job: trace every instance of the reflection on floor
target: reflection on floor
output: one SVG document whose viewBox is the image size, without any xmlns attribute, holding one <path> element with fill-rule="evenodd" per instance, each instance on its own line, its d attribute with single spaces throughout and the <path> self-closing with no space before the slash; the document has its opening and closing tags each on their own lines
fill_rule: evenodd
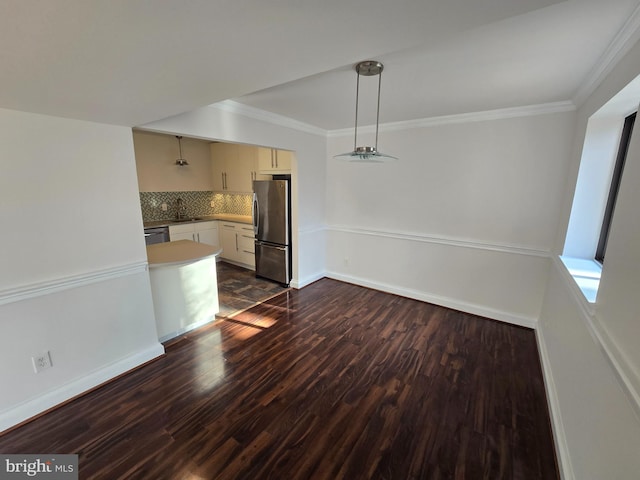
<svg viewBox="0 0 640 480">
<path fill-rule="evenodd" d="M 271 297 L 289 289 L 284 287 L 279 284 L 265 279 L 255 277 L 255 272 L 222 261 L 217 263 L 218 291 L 219 295 L 220 311 L 216 316 L 217 318 L 228 317 L 266 300 Z"/>
</svg>

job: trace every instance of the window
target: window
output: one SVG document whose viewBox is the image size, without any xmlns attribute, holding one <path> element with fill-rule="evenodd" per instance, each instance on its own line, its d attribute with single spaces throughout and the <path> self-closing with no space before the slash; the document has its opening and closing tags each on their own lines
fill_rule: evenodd
<svg viewBox="0 0 640 480">
<path fill-rule="evenodd" d="M 569 222 L 567 228 L 563 250 L 559 258 L 588 303 L 596 303 L 610 228 L 627 153 L 638 108 L 638 98 L 640 98 L 640 76 L 632 81 L 588 118 Z"/>
<path fill-rule="evenodd" d="M 636 116 L 636 112 L 625 118 L 623 129 L 619 145 L 611 183 L 598 243 L 595 255 L 595 260 L 602 264 L 604 260 L 610 228 L 625 162 Z"/>
</svg>

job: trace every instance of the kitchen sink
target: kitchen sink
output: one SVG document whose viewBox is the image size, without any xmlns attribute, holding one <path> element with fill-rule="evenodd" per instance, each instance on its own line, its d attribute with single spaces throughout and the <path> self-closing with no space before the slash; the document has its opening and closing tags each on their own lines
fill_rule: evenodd
<svg viewBox="0 0 640 480">
<path fill-rule="evenodd" d="M 202 220 L 202 218 L 200 217 L 191 217 L 189 218 L 173 219 L 170 221 L 175 222 L 181 222 L 179 223 L 185 222 L 189 222 Z"/>
</svg>

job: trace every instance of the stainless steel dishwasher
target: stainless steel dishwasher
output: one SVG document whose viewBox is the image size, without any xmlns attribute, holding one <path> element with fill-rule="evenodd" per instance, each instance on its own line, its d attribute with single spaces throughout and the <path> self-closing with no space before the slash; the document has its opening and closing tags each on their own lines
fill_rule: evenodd
<svg viewBox="0 0 640 480">
<path fill-rule="evenodd" d="M 162 227 L 150 227 L 144 229 L 145 239 L 146 245 L 150 245 L 159 243 L 170 242 L 169 229 L 166 225 Z"/>
</svg>

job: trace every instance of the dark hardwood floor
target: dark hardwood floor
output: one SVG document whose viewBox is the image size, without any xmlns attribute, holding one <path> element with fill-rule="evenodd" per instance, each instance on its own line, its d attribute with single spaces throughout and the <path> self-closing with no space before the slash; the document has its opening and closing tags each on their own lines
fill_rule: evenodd
<svg viewBox="0 0 640 480">
<path fill-rule="evenodd" d="M 300 290 L 289 290 L 253 308 L 190 333 L 167 346 L 165 356 L 149 364 L 0 437 L 0 453 L 79 453 L 81 479 L 442 479 L 559 479 L 534 331 L 324 278 Z"/>
</svg>

